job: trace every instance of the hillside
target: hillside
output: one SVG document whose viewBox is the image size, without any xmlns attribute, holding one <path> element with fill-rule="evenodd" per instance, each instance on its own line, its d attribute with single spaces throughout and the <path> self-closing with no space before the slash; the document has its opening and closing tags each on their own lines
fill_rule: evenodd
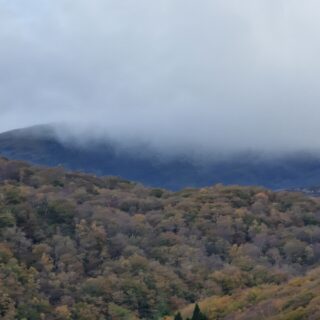
<svg viewBox="0 0 320 320">
<path fill-rule="evenodd" d="M 244 153 L 222 158 L 213 156 L 211 160 L 196 161 L 189 156 L 182 156 L 170 158 L 157 154 L 144 146 L 140 146 L 124 149 L 119 147 L 115 142 L 95 140 L 85 143 L 68 139 L 62 140 L 57 137 L 57 128 L 48 125 L 16 130 L 0 134 L 0 154 L 12 159 L 29 161 L 35 164 L 54 166 L 60 165 L 71 170 L 77 170 L 98 175 L 108 175 L 117 176 L 142 183 L 148 186 L 166 188 L 172 190 L 177 190 L 187 187 L 203 187 L 218 183 L 245 185 L 260 185 L 277 190 L 319 185 L 320 177 L 320 157 L 314 154 L 297 153 L 281 157 L 267 158 L 255 153 Z M 63 132 L 58 132 L 58 135 L 63 136 Z"/>
<path fill-rule="evenodd" d="M 273 192 L 260 188 L 216 185 L 212 187 L 200 189 L 186 189 L 176 193 L 147 187 L 114 177 L 103 178 L 51 168 L 34 167 L 19 161 L 10 161 L 0 157 L 0 319 L 49 319 L 75 319 L 88 320 L 111 319 L 158 319 L 163 316 L 169 315 L 191 303 L 215 296 L 219 305 L 221 296 L 245 295 L 249 288 L 274 288 L 275 292 L 285 287 L 289 280 L 303 275 L 319 266 L 320 258 L 320 201 L 297 193 Z"/>
<path fill-rule="evenodd" d="M 217 296 L 206 299 L 199 304 L 202 311 L 209 320 L 223 319 L 228 320 L 254 320 L 258 319 L 273 320 L 285 320 L 302 319 L 315 320 L 320 319 L 320 308 L 319 304 L 320 288 L 320 268 L 316 268 L 303 277 L 297 277 L 291 280 L 286 284 L 277 285 L 273 284 L 263 285 L 244 290 L 239 291 L 231 295 Z M 182 311 L 183 318 L 191 317 L 193 309 L 193 304 Z"/>
</svg>

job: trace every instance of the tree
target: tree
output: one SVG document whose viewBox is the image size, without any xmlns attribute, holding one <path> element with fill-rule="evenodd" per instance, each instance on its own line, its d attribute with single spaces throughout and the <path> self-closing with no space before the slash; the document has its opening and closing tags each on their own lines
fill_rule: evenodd
<svg viewBox="0 0 320 320">
<path fill-rule="evenodd" d="M 183 320 L 183 319 L 180 312 L 178 312 L 175 316 L 174 320 Z"/>
<path fill-rule="evenodd" d="M 0 212 L 0 229 L 8 228 L 9 227 L 13 227 L 15 224 L 15 219 L 11 212 L 7 211 L 4 211 Z"/>
<path fill-rule="evenodd" d="M 191 319 L 192 320 L 207 320 L 207 317 L 201 312 L 198 304 L 196 304 L 194 310 L 193 315 Z"/>
</svg>

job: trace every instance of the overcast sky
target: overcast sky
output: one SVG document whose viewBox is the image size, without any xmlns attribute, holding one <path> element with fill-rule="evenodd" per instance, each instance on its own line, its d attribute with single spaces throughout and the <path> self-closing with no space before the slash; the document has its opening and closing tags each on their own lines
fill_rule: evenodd
<svg viewBox="0 0 320 320">
<path fill-rule="evenodd" d="M 41 123 L 56 122 L 72 122 L 77 128 L 86 127 L 91 134 L 107 135 L 116 138 L 147 141 L 159 148 L 194 147 L 210 150 L 241 150 L 245 149 L 294 150 L 320 148 L 320 18 L 320 4 L 318 0 L 153 0 L 0 0 L 0 131 Z"/>
</svg>

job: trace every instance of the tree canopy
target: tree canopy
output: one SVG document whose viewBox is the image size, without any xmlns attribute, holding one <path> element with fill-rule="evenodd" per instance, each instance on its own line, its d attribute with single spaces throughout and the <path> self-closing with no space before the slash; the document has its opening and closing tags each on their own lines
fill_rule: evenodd
<svg viewBox="0 0 320 320">
<path fill-rule="evenodd" d="M 237 295 L 250 301 L 262 301 L 265 297 L 259 290 L 279 292 L 295 279 L 302 279 L 320 264 L 320 201 L 297 193 L 275 192 L 256 187 L 223 186 L 219 185 L 201 189 L 187 189 L 177 192 L 147 188 L 135 183 L 112 177 L 99 178 L 81 173 L 67 172 L 60 168 L 38 168 L 24 163 L 0 158 L 0 317 L 5 320 L 10 319 L 45 320 L 66 319 L 96 320 L 105 319 L 155 319 L 176 314 L 179 309 L 183 318 L 192 317 L 193 309 L 185 316 L 184 307 L 199 301 L 200 310 L 195 316 L 204 315 L 210 319 L 217 319 L 209 314 L 218 314 L 220 320 L 227 314 L 216 310 L 228 310 L 226 301 L 230 301 L 235 313 L 243 307 L 236 302 Z M 315 291 L 310 294 L 294 297 L 290 304 L 303 308 L 314 300 Z M 205 298 L 210 299 L 212 308 L 204 307 Z M 299 301 L 305 301 L 302 307 Z"/>
</svg>

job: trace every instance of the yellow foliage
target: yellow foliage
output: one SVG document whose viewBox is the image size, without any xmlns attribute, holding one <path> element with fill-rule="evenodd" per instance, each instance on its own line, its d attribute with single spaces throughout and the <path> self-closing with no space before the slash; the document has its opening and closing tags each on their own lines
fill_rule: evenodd
<svg viewBox="0 0 320 320">
<path fill-rule="evenodd" d="M 4 243 L 0 243 L 0 261 L 3 260 L 7 261 L 9 259 L 13 256 L 13 254 L 11 250 L 8 245 Z"/>
<path fill-rule="evenodd" d="M 71 313 L 67 305 L 60 305 L 62 306 L 57 306 L 55 309 L 56 314 L 58 315 L 60 319 L 66 320 L 71 318 Z"/>
</svg>

